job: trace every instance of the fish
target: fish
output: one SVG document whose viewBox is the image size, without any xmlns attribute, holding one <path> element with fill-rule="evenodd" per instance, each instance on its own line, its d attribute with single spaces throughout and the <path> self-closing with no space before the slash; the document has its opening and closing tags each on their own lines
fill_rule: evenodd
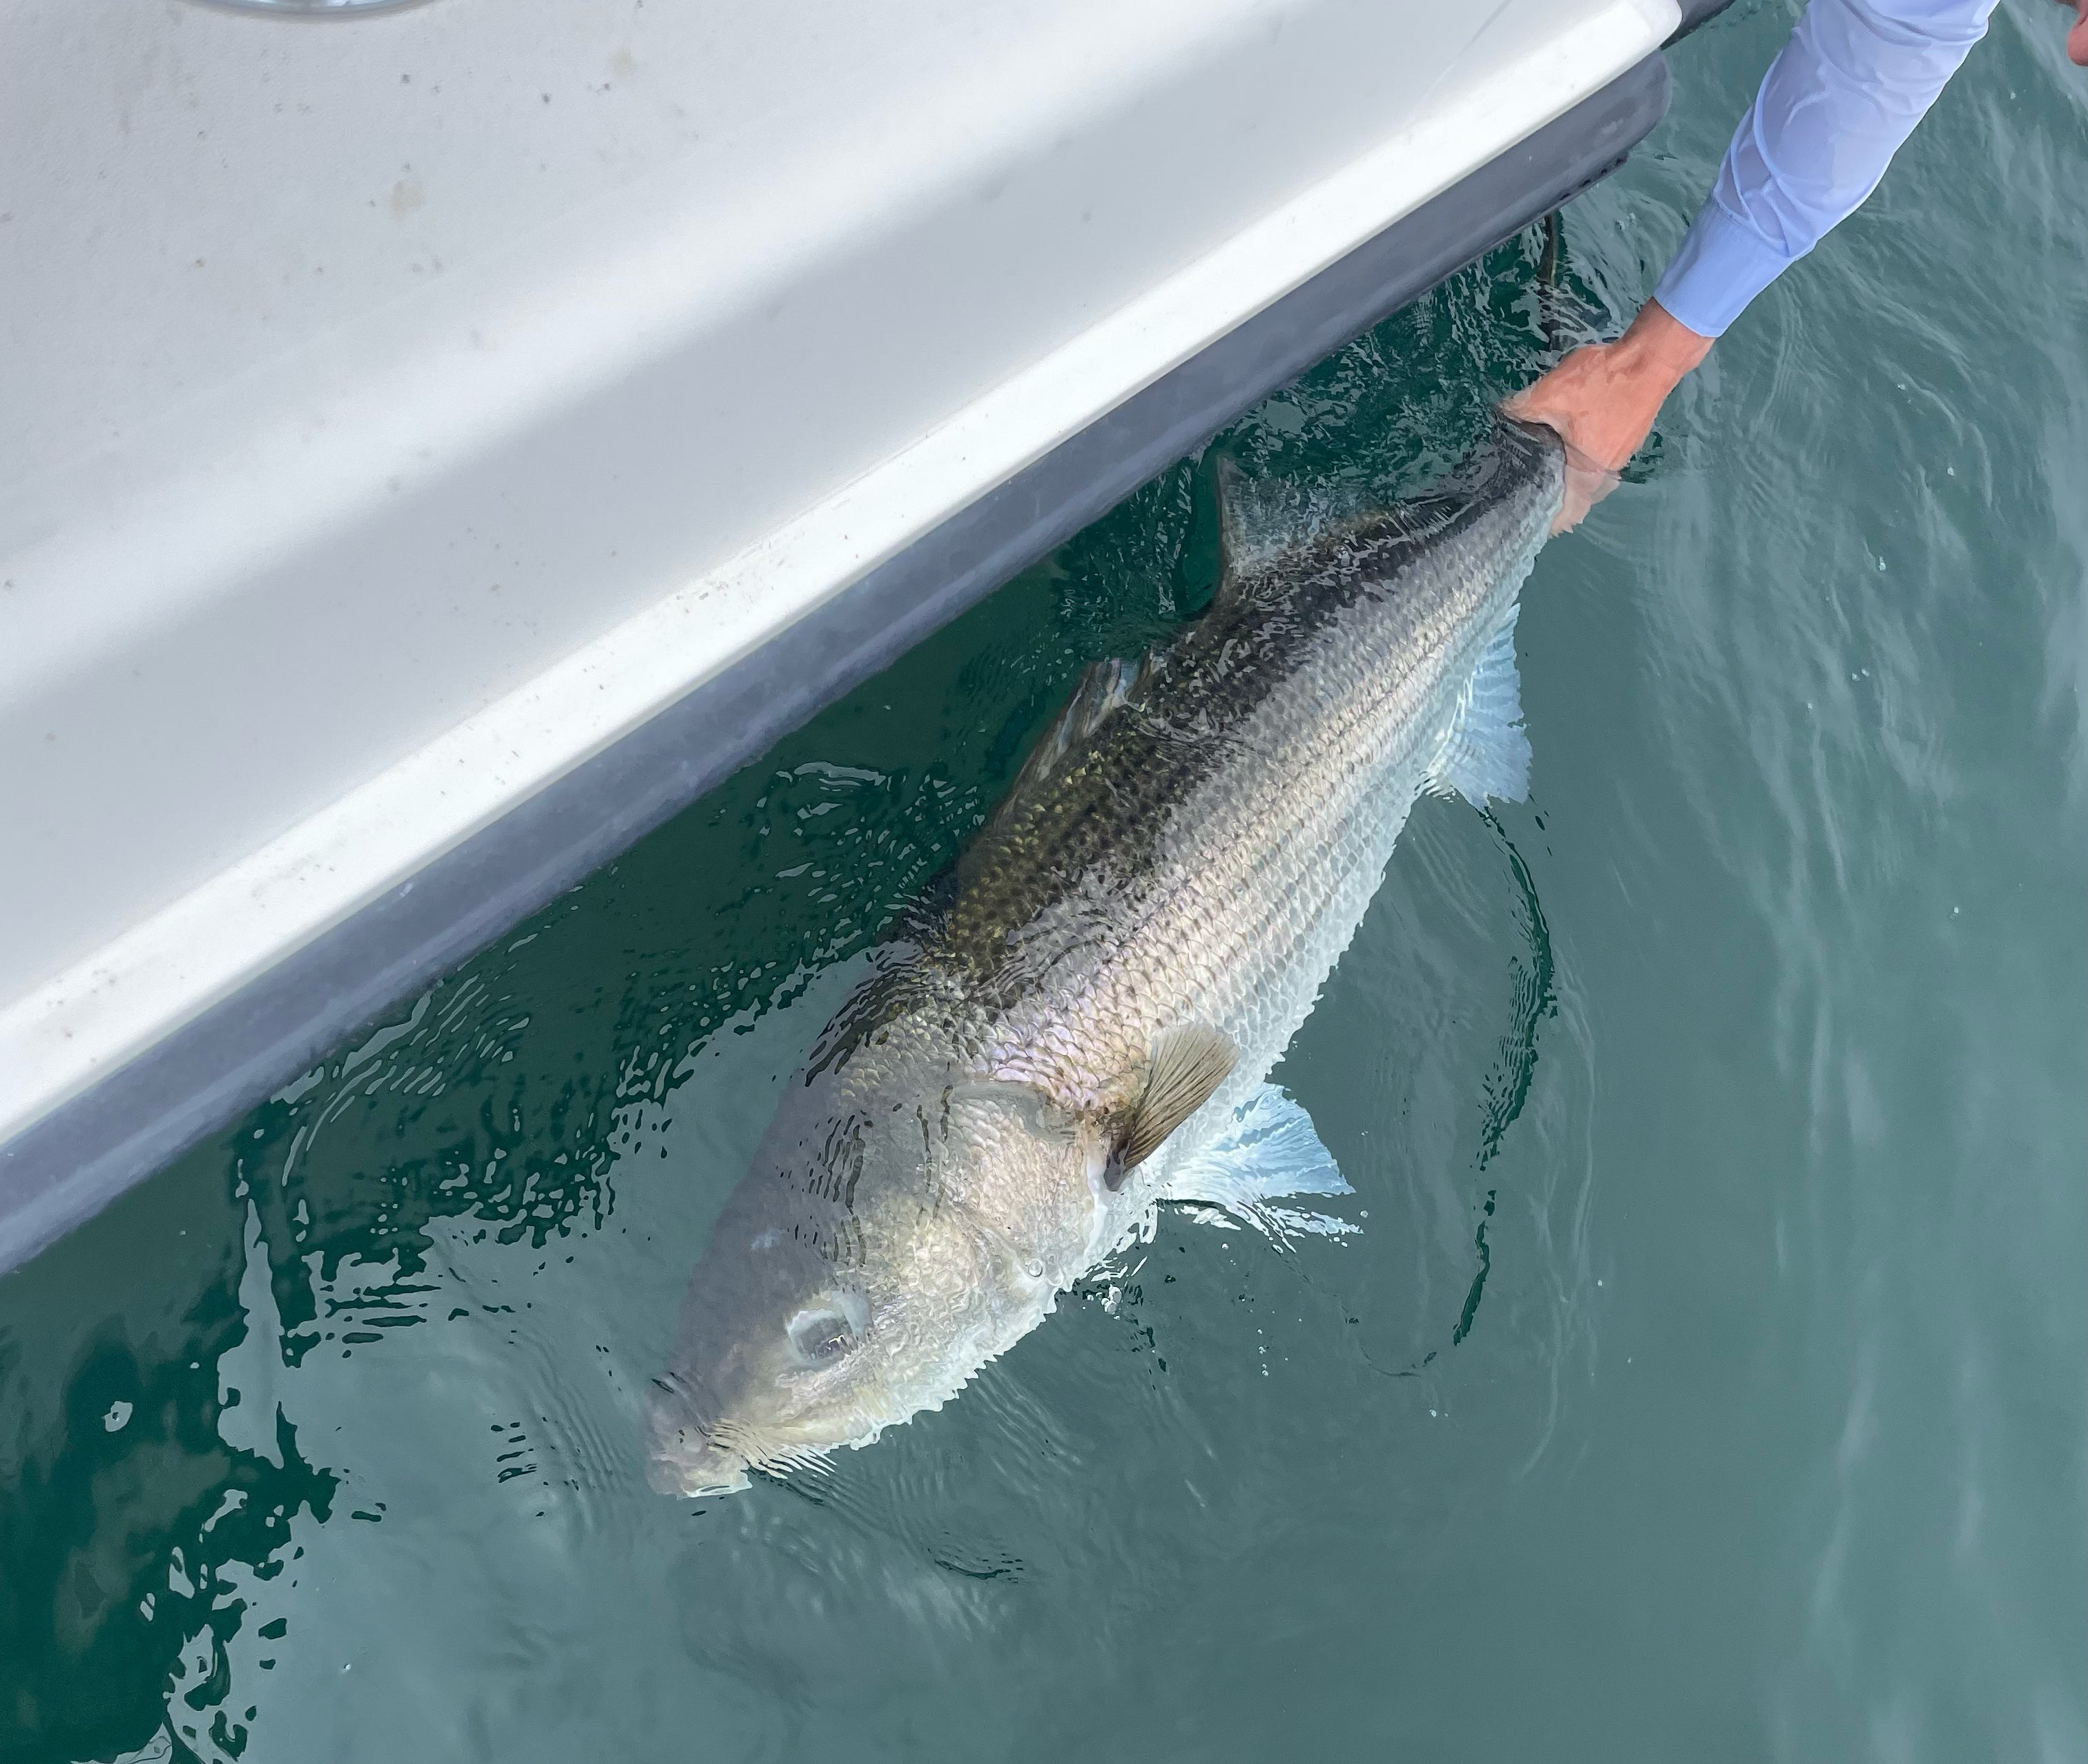
<svg viewBox="0 0 2088 1764">
<path fill-rule="evenodd" d="M 1496 416 L 1488 436 L 1431 493 L 1388 507 L 1308 522 L 1273 543 L 1253 529 L 1239 468 L 1219 461 L 1221 572 L 1209 608 L 1143 658 L 1092 663 L 988 820 L 938 885 L 898 921 L 794 1077 L 691 1274 L 667 1368 L 649 1394 L 648 1477 L 663 1493 L 708 1496 L 817 1462 L 952 1400 L 982 1368 L 1040 1325 L 1248 1111 L 1360 923 L 1421 793 L 1520 799 L 1530 765 L 1513 649 L 1519 593 L 1563 499 L 1564 455 L 1552 431 Z"/>
</svg>

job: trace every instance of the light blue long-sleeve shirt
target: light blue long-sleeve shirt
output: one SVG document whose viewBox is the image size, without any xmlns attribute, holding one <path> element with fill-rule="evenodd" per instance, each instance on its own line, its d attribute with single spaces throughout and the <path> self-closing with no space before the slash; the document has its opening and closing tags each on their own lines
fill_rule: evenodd
<svg viewBox="0 0 2088 1764">
<path fill-rule="evenodd" d="M 1806 253 L 1873 191 L 1895 153 L 1985 30 L 1996 0 L 1812 0 L 1765 77 L 1752 106 L 1732 139 L 1712 193 L 1656 289 L 1654 298 L 1686 328 L 1717 337 L 1786 266 Z"/>
</svg>

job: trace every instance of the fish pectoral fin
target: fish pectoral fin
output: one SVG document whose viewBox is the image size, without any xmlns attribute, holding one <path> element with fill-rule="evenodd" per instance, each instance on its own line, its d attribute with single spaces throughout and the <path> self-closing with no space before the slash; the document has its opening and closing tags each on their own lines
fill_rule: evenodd
<svg viewBox="0 0 2088 1764">
<path fill-rule="evenodd" d="M 1441 792 L 1461 794 L 1476 807 L 1483 807 L 1488 798 L 1520 802 L 1527 794 L 1532 752 L 1522 719 L 1514 649 L 1517 608 L 1513 606 L 1484 652 L 1465 694 L 1461 709 L 1430 772 L 1429 783 Z"/>
<path fill-rule="evenodd" d="M 1145 1083 L 1127 1122 L 1111 1172 L 1110 1188 L 1120 1186 L 1124 1174 L 1152 1154 L 1170 1134 L 1209 1098 L 1236 1064 L 1239 1051 L 1231 1040 L 1220 1031 L 1200 1025 L 1184 1025 L 1164 1030 L 1155 1038 L 1149 1058 Z"/>
</svg>

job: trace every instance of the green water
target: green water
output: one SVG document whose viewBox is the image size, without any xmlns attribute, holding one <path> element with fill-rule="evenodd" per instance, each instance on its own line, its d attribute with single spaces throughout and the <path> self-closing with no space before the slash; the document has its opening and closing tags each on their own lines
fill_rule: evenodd
<svg viewBox="0 0 2088 1764">
<path fill-rule="evenodd" d="M 2061 59 L 2056 7 L 2012 4 L 1867 210 L 1760 302 L 1671 406 L 1636 481 L 1539 559 L 1520 627 L 1534 795 L 1496 816 L 1423 802 L 1365 925 L 1280 1071 L 1358 1192 L 1335 1205 L 1359 1231 L 1287 1248 L 1172 1214 L 950 1406 L 841 1460 L 826 1482 L 690 1504 L 646 1489 L 636 1416 L 708 1222 L 879 925 L 952 857 L 1086 659 L 1134 652 L 1200 605 L 1213 571 L 1207 477 L 1187 461 L 538 918 L 0 1287 L 0 1758 L 339 1759 L 2088 1758 L 2088 753 L 2082 731 L 2088 489 L 2088 79 Z M 1255 469 L 1398 492 L 1446 465 L 1542 358 L 1530 238 L 1502 248 L 1243 420 L 1230 444 Z M 1790 18 L 1785 5 L 1741 8 L 1677 52 L 1675 112 L 1624 172 L 1567 212 L 1568 283 L 1591 324 L 1615 323 L 1650 286 Z"/>
</svg>

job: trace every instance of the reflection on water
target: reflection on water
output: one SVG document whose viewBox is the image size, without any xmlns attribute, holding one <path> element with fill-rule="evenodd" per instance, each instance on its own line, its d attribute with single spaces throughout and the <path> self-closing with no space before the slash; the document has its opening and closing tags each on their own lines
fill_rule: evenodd
<svg viewBox="0 0 2088 1764">
<path fill-rule="evenodd" d="M 3 1668 L 8 1710 L 24 1730 L 65 1736 L 75 1749 L 106 1752 L 130 1746 L 170 1719 L 189 1740 L 237 1755 L 263 1693 L 258 1678 L 235 1684 L 229 1646 L 243 1631 L 263 1645 L 283 1637 L 277 1582 L 294 1587 L 300 1573 L 299 1526 L 333 1517 L 338 1479 L 306 1460 L 294 1424 L 219 1380 L 240 1355 L 246 1324 L 233 1293 L 219 1286 L 203 1293 L 174 1329 L 133 1338 L 121 1318 L 106 1319 L 79 1347 L 50 1415 L 10 1403 L 19 1432 L 10 1454 L 4 1535 L 8 1644 Z M 255 1665 L 272 1669 L 265 1645 Z"/>
<path fill-rule="evenodd" d="M 1624 1727 L 1649 1752 L 1697 1757 L 2082 1758 L 2084 1213 L 2082 638 L 2088 224 L 2068 196 L 2088 148 L 2088 106 L 2030 15 L 2008 11 L 1867 213 L 1753 312 L 1673 409 L 1635 478 L 1538 563 L 1520 632 L 1536 791 L 1493 817 L 1424 801 L 1354 942 L 1278 1072 L 1356 1191 L 1337 1208 L 1354 1233 L 1281 1240 L 1169 1214 L 951 1405 L 817 1472 L 692 1506 L 644 1486 L 641 1417 L 689 1269 L 794 1070 L 894 914 L 951 861 L 1089 658 L 1139 653 L 1209 599 L 1217 559 L 1202 466 L 1187 461 L 543 914 L 0 1287 L 0 1758 L 34 1759 L 644 1756 L 1027 1758 L 1083 1749 L 1166 1756 L 1611 1754 Z M 1507 245 L 1250 415 L 1226 441 L 1249 470 L 1346 493 L 1407 490 L 1447 469 L 1542 349 L 1531 238 Z M 1568 285 L 1594 323 L 1621 315 L 1650 285 L 1784 24 L 1772 6 L 1714 25 L 1679 54 L 1677 110 L 1649 148 L 1567 216 Z"/>
</svg>

